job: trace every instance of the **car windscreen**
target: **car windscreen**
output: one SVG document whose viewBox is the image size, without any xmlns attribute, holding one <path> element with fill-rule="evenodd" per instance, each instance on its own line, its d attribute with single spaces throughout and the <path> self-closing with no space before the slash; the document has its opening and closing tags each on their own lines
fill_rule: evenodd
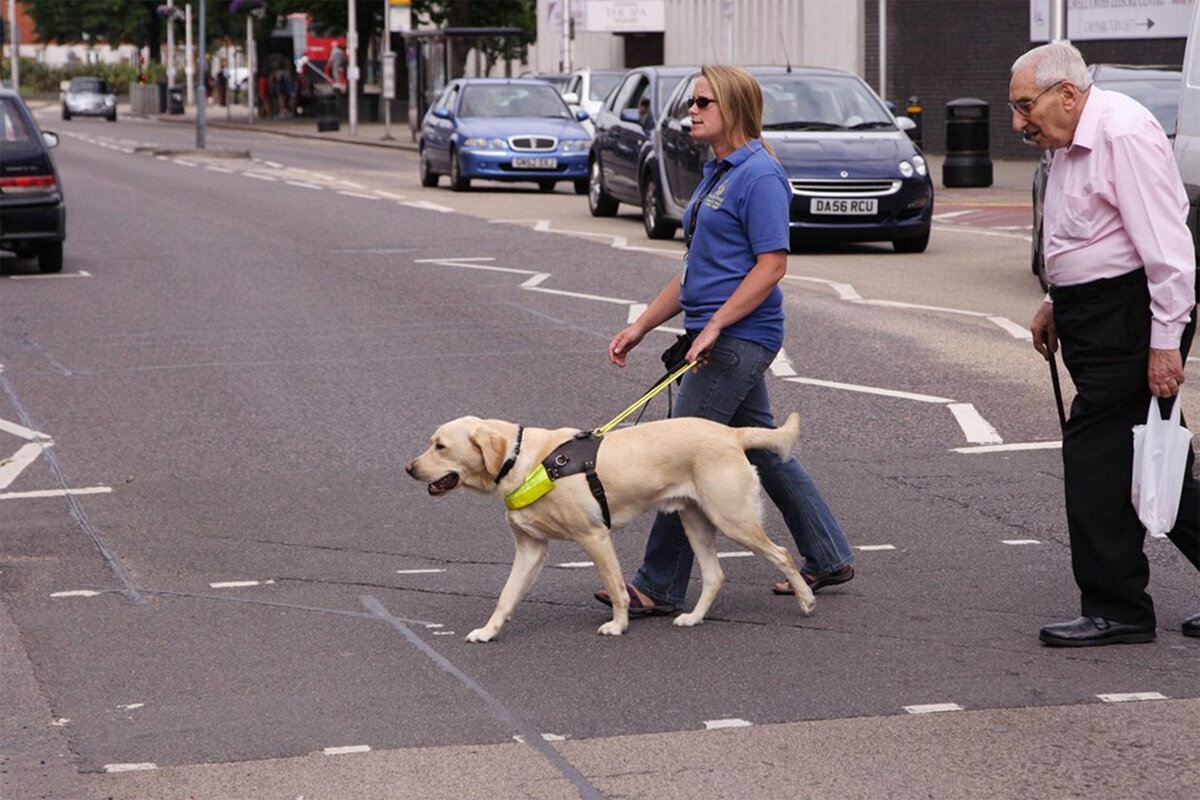
<svg viewBox="0 0 1200 800">
<path fill-rule="evenodd" d="M 83 79 L 77 78 L 71 80 L 70 87 L 70 91 L 75 92 L 91 92 L 105 94 L 109 94 L 109 88 L 106 82 L 102 79 Z"/>
<path fill-rule="evenodd" d="M 829 75 L 764 75 L 758 79 L 764 92 L 763 130 L 848 130 L 890 129 L 895 127 L 894 119 L 866 85 L 853 76 Z"/>
<path fill-rule="evenodd" d="M 28 142 L 32 137 L 32 132 L 25 119 L 18 109 L 16 100 L 12 98 L 0 98 L 0 143 L 7 142 L 7 143 Z"/>
<path fill-rule="evenodd" d="M 550 85 L 469 85 L 463 88 L 458 116 L 467 117 L 543 117 L 571 119 L 571 115 L 560 94 Z"/>
<path fill-rule="evenodd" d="M 1172 80 L 1155 80 L 1145 79 L 1139 80 L 1097 81 L 1097 85 L 1104 89 L 1122 93 L 1136 100 L 1151 111 L 1169 136 L 1174 136 L 1176 130 L 1181 80 L 1181 75 Z"/>
<path fill-rule="evenodd" d="M 606 98 L 609 92 L 621 81 L 622 74 L 592 74 L 589 87 L 589 99 L 596 101 L 601 101 Z"/>
</svg>

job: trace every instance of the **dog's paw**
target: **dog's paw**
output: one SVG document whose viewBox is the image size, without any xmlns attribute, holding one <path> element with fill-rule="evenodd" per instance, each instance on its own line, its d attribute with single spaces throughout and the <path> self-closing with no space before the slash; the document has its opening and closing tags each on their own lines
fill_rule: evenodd
<svg viewBox="0 0 1200 800">
<path fill-rule="evenodd" d="M 798 603 L 802 612 L 806 617 L 811 615 L 815 607 L 815 598 L 810 591 L 807 596 L 801 596 L 797 594 Z"/>
<path fill-rule="evenodd" d="M 487 628 L 479 628 L 470 632 L 466 637 L 466 641 L 474 643 L 482 643 L 491 641 L 495 635 L 496 632 Z"/>
<path fill-rule="evenodd" d="M 693 627 L 702 623 L 704 619 L 702 615 L 698 615 L 694 613 L 688 613 L 677 616 L 673 621 L 673 625 L 680 627 Z"/>
<path fill-rule="evenodd" d="M 623 635 L 628 625 L 621 625 L 614 621 L 610 620 L 599 627 L 598 632 L 599 634 L 609 636 L 618 636 Z"/>
</svg>

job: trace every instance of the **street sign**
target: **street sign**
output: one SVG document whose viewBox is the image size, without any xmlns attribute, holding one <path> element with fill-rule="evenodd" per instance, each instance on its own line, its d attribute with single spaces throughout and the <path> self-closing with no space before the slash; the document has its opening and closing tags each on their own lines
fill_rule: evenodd
<svg viewBox="0 0 1200 800">
<path fill-rule="evenodd" d="M 1066 21 L 1068 39 L 1073 41 L 1127 39 L 1185 38 L 1188 33 L 1193 0 L 1067 0 Z M 1030 41 L 1035 42 L 1048 42 L 1051 4 L 1059 0 L 1030 0 Z"/>
</svg>

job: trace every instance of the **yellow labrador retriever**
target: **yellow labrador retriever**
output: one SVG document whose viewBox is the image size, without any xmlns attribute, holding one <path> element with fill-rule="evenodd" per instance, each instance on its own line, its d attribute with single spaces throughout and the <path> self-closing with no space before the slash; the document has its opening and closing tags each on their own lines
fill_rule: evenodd
<svg viewBox="0 0 1200 800">
<path fill-rule="evenodd" d="M 790 582 L 803 614 L 808 615 L 816 604 L 788 551 L 770 541 L 760 525 L 760 487 L 758 475 L 744 453 L 748 449 L 767 449 L 787 458 L 799 435 L 799 416 L 793 413 L 780 429 L 736 428 L 697 418 L 668 419 L 610 431 L 603 438 L 594 464 L 611 516 L 612 529 L 621 528 L 648 510 L 677 511 L 701 571 L 703 589 L 694 609 L 675 618 L 674 625 L 693 626 L 701 623 L 725 580 L 716 552 L 715 532 L 719 530 L 735 542 L 772 562 Z M 617 556 L 598 501 L 582 473 L 560 478 L 550 491 L 527 506 L 506 512 L 517 546 L 512 569 L 490 620 L 467 636 L 469 642 L 485 642 L 494 638 L 541 571 L 550 538 L 578 542 L 596 565 L 612 602 L 613 618 L 598 629 L 602 635 L 620 635 L 627 630 L 629 602 Z M 443 424 L 432 436 L 430 447 L 405 468 L 414 479 L 427 482 L 430 495 L 442 496 L 460 485 L 503 499 L 519 487 L 558 446 L 574 438 L 578 430 L 523 428 L 511 422 L 466 416 Z"/>
</svg>

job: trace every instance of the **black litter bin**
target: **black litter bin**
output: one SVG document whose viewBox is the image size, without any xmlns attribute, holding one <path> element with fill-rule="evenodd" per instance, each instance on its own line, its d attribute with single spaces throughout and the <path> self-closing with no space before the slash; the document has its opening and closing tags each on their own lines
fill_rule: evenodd
<svg viewBox="0 0 1200 800">
<path fill-rule="evenodd" d="M 991 186 L 993 181 L 993 166 L 989 154 L 989 106 L 987 102 L 973 98 L 961 98 L 946 103 L 946 155 L 943 164 L 943 185 L 950 188 Z"/>
<path fill-rule="evenodd" d="M 182 88 L 176 87 L 170 87 L 167 92 L 167 110 L 169 114 L 183 114 L 185 110 L 184 107 L 184 92 Z"/>
<path fill-rule="evenodd" d="M 332 94 L 321 94 L 315 97 L 315 115 L 318 132 L 338 131 L 340 127 L 337 103 L 337 97 Z"/>
</svg>

